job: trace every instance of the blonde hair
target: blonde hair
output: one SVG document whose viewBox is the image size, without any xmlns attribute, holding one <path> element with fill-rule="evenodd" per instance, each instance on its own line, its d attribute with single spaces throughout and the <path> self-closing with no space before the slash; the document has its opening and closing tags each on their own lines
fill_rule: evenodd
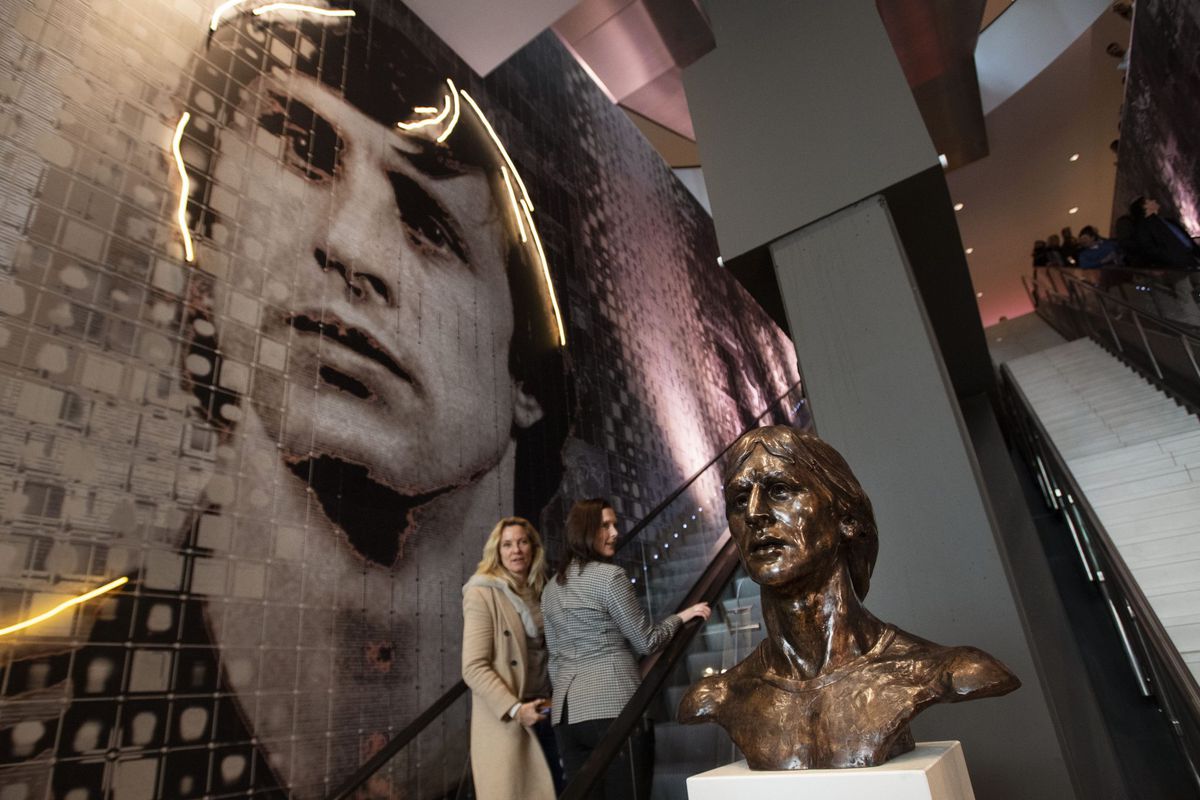
<svg viewBox="0 0 1200 800">
<path fill-rule="evenodd" d="M 482 557 L 474 574 L 498 578 L 505 581 L 514 592 L 524 593 L 527 588 L 531 589 L 535 598 L 540 599 L 546 579 L 545 570 L 545 553 L 540 536 L 534 526 L 526 518 L 512 516 L 501 519 L 495 524 L 483 546 Z M 503 530 L 510 526 L 518 526 L 524 529 L 533 548 L 533 557 L 528 576 L 523 587 L 519 578 L 502 565 L 500 554 L 500 547 Z"/>
</svg>

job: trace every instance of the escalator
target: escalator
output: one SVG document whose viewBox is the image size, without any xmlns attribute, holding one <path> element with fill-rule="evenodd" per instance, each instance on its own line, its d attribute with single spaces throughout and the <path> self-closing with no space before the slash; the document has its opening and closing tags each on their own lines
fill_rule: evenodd
<svg viewBox="0 0 1200 800">
<path fill-rule="evenodd" d="M 730 668 L 748 654 L 760 641 L 764 631 L 756 586 L 741 574 L 737 553 L 725 524 L 721 477 L 729 444 L 621 537 L 614 561 L 623 567 L 653 620 L 697 602 L 710 602 L 715 612 L 707 623 L 688 622 L 664 649 L 641 660 L 643 683 L 561 798 L 584 798 L 611 761 L 633 746 L 630 738 L 637 733 L 637 743 L 655 742 L 654 780 L 651 795 L 655 800 L 686 798 L 685 777 L 739 759 L 732 742 L 718 725 L 684 728 L 674 722 L 675 710 L 688 685 L 702 676 Z M 388 741 L 379 743 L 360 768 L 328 796 L 332 800 L 390 795 L 391 786 L 413 786 L 417 797 L 469 798 L 474 796 L 469 766 L 461 725 L 470 701 L 466 685 L 460 680 Z M 799 381 L 769 405 L 748 428 L 769 424 L 807 425 L 808 415 Z"/>
</svg>

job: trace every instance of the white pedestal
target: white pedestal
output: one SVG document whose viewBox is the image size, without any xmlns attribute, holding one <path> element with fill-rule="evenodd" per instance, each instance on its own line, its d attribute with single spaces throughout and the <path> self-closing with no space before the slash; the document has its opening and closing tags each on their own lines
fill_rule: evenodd
<svg viewBox="0 0 1200 800">
<path fill-rule="evenodd" d="M 915 749 L 880 766 L 867 768 L 781 771 L 753 771 L 742 761 L 690 777 L 687 782 L 689 800 L 836 800 L 975 800 L 961 746 L 957 741 L 918 743 Z"/>
</svg>

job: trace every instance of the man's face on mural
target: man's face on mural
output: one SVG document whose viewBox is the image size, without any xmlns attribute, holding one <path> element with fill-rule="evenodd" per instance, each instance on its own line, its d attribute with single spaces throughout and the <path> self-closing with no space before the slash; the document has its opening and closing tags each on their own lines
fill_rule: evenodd
<svg viewBox="0 0 1200 800">
<path fill-rule="evenodd" d="M 238 216 L 237 252 L 249 281 L 263 298 L 255 327 L 230 326 L 217 335 L 230 358 L 256 365 L 245 390 L 269 433 L 292 461 L 327 456 L 365 466 L 375 480 L 405 494 L 427 493 L 468 482 L 497 465 L 510 445 L 512 425 L 530 425 L 540 413 L 509 374 L 508 358 L 514 323 L 506 272 L 507 230 L 485 173 L 439 157 L 426 143 L 376 122 L 321 82 L 295 71 L 261 77 L 234 122 L 255 145 L 242 165 L 221 153 L 215 177 L 243 168 L 244 201 Z M 224 316 L 233 316 L 239 297 L 229 296 Z M 275 151 L 277 159 L 260 156 L 258 147 Z"/>
</svg>

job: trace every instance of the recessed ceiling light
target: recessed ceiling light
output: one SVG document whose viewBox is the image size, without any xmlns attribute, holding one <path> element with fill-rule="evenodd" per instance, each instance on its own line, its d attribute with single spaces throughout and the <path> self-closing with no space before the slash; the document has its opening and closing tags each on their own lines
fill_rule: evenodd
<svg viewBox="0 0 1200 800">
<path fill-rule="evenodd" d="M 985 294 L 981 291 L 976 293 L 976 297 L 978 298 L 982 298 L 984 295 Z"/>
<path fill-rule="evenodd" d="M 970 247 L 966 248 L 965 252 L 968 256 L 974 252 L 974 248 L 973 247 Z"/>
<path fill-rule="evenodd" d="M 1075 214 L 1079 211 L 1079 207 L 1070 207 L 1072 208 L 1068 209 L 1068 214 L 1072 214 L 1071 215 Z"/>
<path fill-rule="evenodd" d="M 1080 153 L 1074 153 L 1069 157 L 1069 161 L 1074 162 L 1078 161 L 1080 157 Z"/>
<path fill-rule="evenodd" d="M 959 211 L 963 210 L 964 206 L 964 203 L 960 202 L 956 203 L 955 203 L 953 207 L 956 212 Z"/>
</svg>

